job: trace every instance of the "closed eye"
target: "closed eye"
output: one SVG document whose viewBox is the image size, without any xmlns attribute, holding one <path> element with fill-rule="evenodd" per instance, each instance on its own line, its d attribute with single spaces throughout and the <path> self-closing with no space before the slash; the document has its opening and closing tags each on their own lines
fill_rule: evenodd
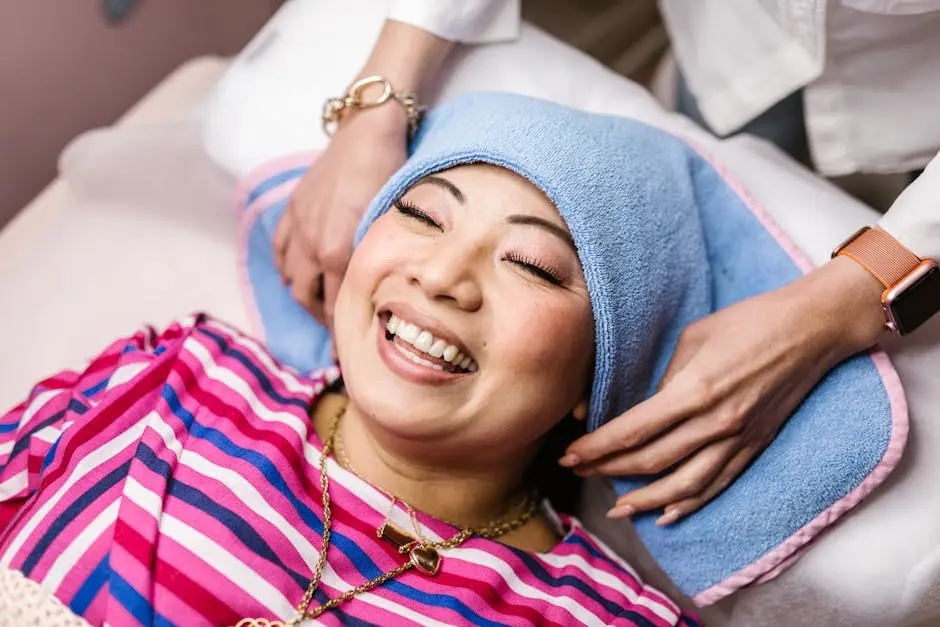
<svg viewBox="0 0 940 627">
<path fill-rule="evenodd" d="M 506 260 L 514 264 L 535 277 L 543 280 L 555 285 L 562 285 L 564 281 L 560 275 L 555 271 L 537 260 L 521 254 L 515 253 L 508 253 L 505 257 Z"/>
<path fill-rule="evenodd" d="M 399 199 L 394 205 L 397 211 L 408 218 L 415 220 L 433 228 L 442 230 L 442 226 L 428 214 L 417 206 L 403 199 Z"/>
</svg>

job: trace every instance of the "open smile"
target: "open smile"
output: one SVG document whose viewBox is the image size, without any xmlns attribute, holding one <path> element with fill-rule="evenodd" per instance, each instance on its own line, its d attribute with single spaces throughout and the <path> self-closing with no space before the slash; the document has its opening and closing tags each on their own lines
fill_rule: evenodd
<svg viewBox="0 0 940 627">
<path fill-rule="evenodd" d="M 399 310 L 394 312 L 390 309 L 380 312 L 378 319 L 381 331 L 379 340 L 382 357 L 393 370 L 409 379 L 417 379 L 423 383 L 441 383 L 468 376 L 478 371 L 478 364 L 456 337 L 432 321 L 418 314 Z"/>
</svg>

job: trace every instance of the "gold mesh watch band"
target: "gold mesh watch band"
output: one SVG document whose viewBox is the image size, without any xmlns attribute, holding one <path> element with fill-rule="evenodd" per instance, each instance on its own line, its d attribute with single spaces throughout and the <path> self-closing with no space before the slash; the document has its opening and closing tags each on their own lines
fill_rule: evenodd
<svg viewBox="0 0 940 627">
<path fill-rule="evenodd" d="M 914 254 L 888 233 L 877 227 L 865 227 L 834 251 L 833 257 L 840 255 L 849 257 L 864 267 L 887 289 L 893 287 L 915 270 L 922 260 Z"/>
</svg>

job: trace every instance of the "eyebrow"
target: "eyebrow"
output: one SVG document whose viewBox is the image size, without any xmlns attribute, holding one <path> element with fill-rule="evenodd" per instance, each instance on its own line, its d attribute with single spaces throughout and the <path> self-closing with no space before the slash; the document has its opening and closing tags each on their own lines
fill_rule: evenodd
<svg viewBox="0 0 940 627">
<path fill-rule="evenodd" d="M 542 229 L 560 238 L 577 254 L 577 250 L 572 237 L 565 229 L 550 221 L 533 215 L 523 214 L 513 214 L 506 219 L 508 223 L 516 225 L 534 226 Z"/>
<path fill-rule="evenodd" d="M 448 180 L 437 176 L 429 175 L 418 181 L 415 185 L 428 184 L 434 185 L 447 191 L 461 204 L 465 204 L 465 197 L 461 190 Z"/>
<path fill-rule="evenodd" d="M 533 226 L 540 228 L 560 238 L 577 254 L 577 250 L 572 237 L 565 229 L 550 221 L 533 215 L 525 214 L 514 214 L 507 217 L 507 222 L 514 225 Z M 429 184 L 434 185 L 447 191 L 461 204 L 465 204 L 465 197 L 460 189 L 447 179 L 433 175 L 429 175 L 417 181 L 414 185 Z"/>
</svg>

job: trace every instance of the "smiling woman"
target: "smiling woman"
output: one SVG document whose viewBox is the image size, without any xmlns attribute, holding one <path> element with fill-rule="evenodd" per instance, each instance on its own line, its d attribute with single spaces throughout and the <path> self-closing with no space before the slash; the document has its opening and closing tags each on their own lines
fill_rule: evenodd
<svg viewBox="0 0 940 627">
<path fill-rule="evenodd" d="M 498 517 L 506 499 L 525 487 L 519 484 L 538 453 L 546 434 L 561 422 L 586 417 L 594 350 L 591 309 L 584 277 L 566 225 L 546 197 L 531 184 L 507 170 L 485 165 L 462 166 L 419 181 L 372 225 L 353 257 L 337 301 L 336 341 L 345 381 L 353 400 L 341 433 L 349 433 L 350 457 L 365 478 L 442 519 L 481 522 Z"/>
<path fill-rule="evenodd" d="M 681 339 L 714 311 L 731 311 L 749 297 L 799 284 L 806 259 L 723 169 L 680 138 L 626 118 L 591 114 L 519 95 L 481 92 L 462 96 L 428 113 L 415 138 L 409 159 L 373 200 L 358 230 L 359 257 L 344 289 L 368 294 L 346 333 L 361 349 L 339 346 L 350 396 L 373 411 L 360 419 L 388 443 L 415 452 L 425 467 L 452 461 L 467 480 L 466 464 L 505 455 L 504 467 L 486 470 L 498 478 L 531 459 L 524 483 L 554 489 L 572 475 L 557 472 L 590 441 L 614 448 L 632 445 L 611 428 L 623 414 L 657 417 L 649 398 L 666 382 Z M 631 474 L 611 481 L 622 500 L 609 516 L 632 514 L 633 528 L 673 584 L 704 606 L 792 565 L 807 543 L 873 490 L 897 462 L 906 434 L 904 406 L 892 372 L 880 356 L 862 354 L 834 368 L 784 424 L 749 432 L 723 419 L 713 425 L 728 441 L 702 447 L 702 439 L 685 442 L 686 462 L 669 472 L 642 448 L 632 451 Z M 326 332 L 291 297 L 272 262 L 271 227 L 284 210 L 280 202 L 310 163 L 293 159 L 269 167 L 245 188 L 249 223 L 245 267 L 266 339 L 273 353 L 304 372 L 323 362 L 330 349 Z M 667 415 L 685 417 L 707 382 L 674 380 Z M 589 434 L 555 457 L 555 475 L 548 473 L 547 454 L 581 422 L 559 416 L 586 413 Z M 454 359 L 473 359 L 475 372 L 451 372 L 430 353 L 449 348 Z M 682 516 L 660 509 L 670 496 L 697 504 Z M 412 384 L 388 367 L 388 362 L 414 379 L 449 381 L 443 385 Z M 547 433 L 535 458 L 525 446 L 538 433 Z M 801 301 L 782 297 L 795 321 Z M 435 412 L 446 393 L 456 412 Z M 581 362 L 591 342 L 594 350 L 589 370 Z M 350 366 L 376 375 L 356 380 Z M 547 491 L 556 506 L 566 489 Z M 405 411 L 393 411 L 401 397 L 410 400 Z M 813 362 L 820 377 L 828 360 Z M 437 445 L 419 452 L 424 437 Z M 747 368 L 763 368 L 762 355 Z M 740 322 L 741 333 L 757 327 Z M 467 424 L 469 409 L 479 424 Z"/>
<path fill-rule="evenodd" d="M 261 345 L 230 327 L 202 316 L 182 321 L 159 336 L 149 330 L 112 344 L 82 373 L 61 373 L 39 384 L 29 398 L 0 421 L 0 564 L 41 585 L 91 624 L 295 625 L 310 617 L 350 624 L 693 625 L 697 622 L 638 576 L 568 513 L 573 475 L 555 462 L 588 416 L 592 397 L 596 337 L 589 286 L 569 225 L 549 197 L 517 169 L 477 162 L 454 166 L 441 164 L 409 183 L 373 216 L 353 256 L 336 302 L 335 341 L 342 369 L 329 368 L 304 376 L 276 361 Z"/>
</svg>

